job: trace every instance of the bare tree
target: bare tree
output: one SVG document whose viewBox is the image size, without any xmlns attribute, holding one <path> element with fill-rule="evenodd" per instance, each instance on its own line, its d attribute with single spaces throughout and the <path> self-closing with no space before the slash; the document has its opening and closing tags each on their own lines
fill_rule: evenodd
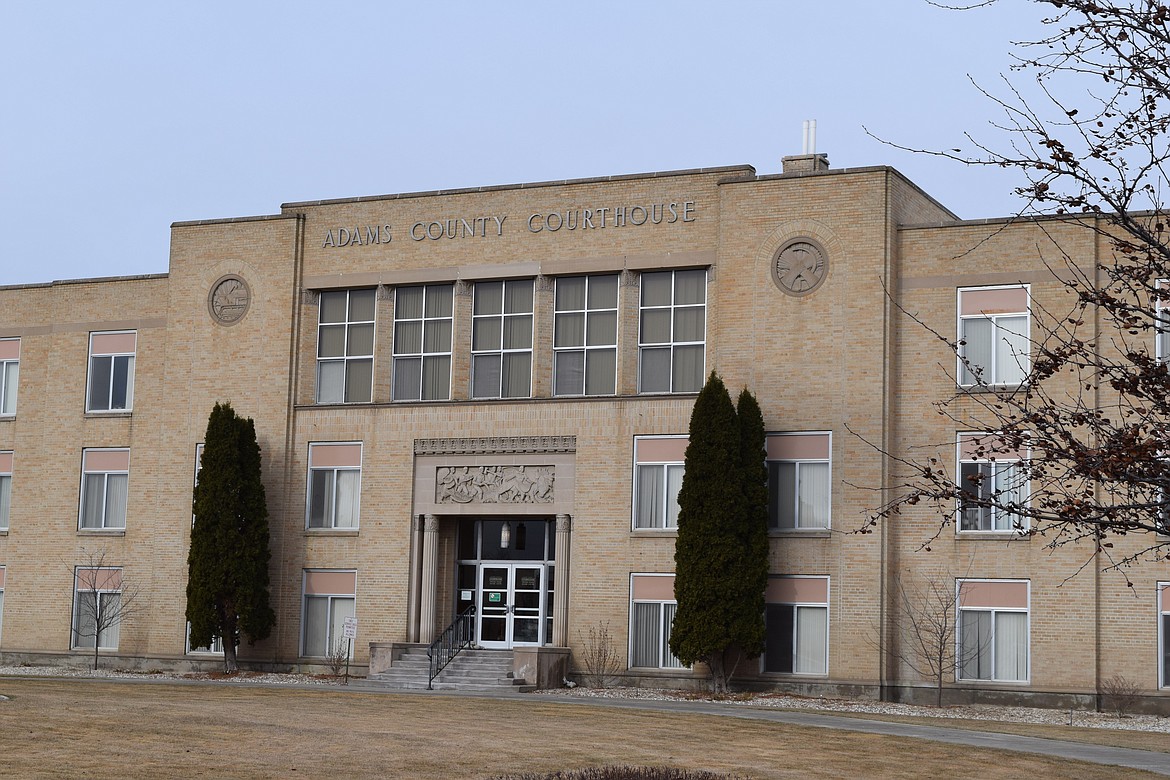
<svg viewBox="0 0 1170 780">
<path fill-rule="evenodd" d="M 580 660 L 583 671 L 581 677 L 587 688 L 610 688 L 619 680 L 619 673 L 622 667 L 622 660 L 617 644 L 610 631 L 609 622 L 605 621 L 589 627 L 587 635 L 582 638 L 582 651 Z"/>
<path fill-rule="evenodd" d="M 123 567 L 111 565 L 104 550 L 84 552 L 85 563 L 75 567 L 72 573 L 74 577 L 75 616 L 73 622 L 74 648 L 93 647 L 93 669 L 98 669 L 100 649 L 117 648 L 121 624 L 138 611 L 138 588 L 124 576 Z"/>
<path fill-rule="evenodd" d="M 993 125 L 1008 141 L 999 147 L 968 136 L 969 150 L 923 151 L 972 165 L 1009 168 L 1020 174 L 1021 218 L 1041 217 L 1032 226 L 1052 239 L 1040 256 L 1069 294 L 1067 307 L 1033 302 L 1023 379 L 1017 385 L 996 384 L 966 352 L 964 340 L 935 328 L 933 334 L 955 352 L 966 387 L 938 408 L 958 429 L 985 433 L 979 456 L 988 461 L 1004 460 L 1004 452 L 1024 453 L 1014 465 L 1016 479 L 1028 486 L 1026 498 L 979 473 L 965 479 L 949 470 L 945 456 L 888 453 L 907 468 L 893 499 L 874 512 L 873 523 L 920 504 L 930 506 L 950 524 L 956 505 L 1013 516 L 1018 534 L 1043 536 L 1052 547 L 1086 539 L 1115 566 L 1170 557 L 1166 536 L 1170 491 L 1170 378 L 1165 359 L 1170 337 L 1170 267 L 1165 198 L 1170 181 L 1170 6 L 1158 1 L 1031 0 L 1049 11 L 1046 35 L 1015 44 L 1016 63 L 1005 79 L 1005 98 L 983 90 L 1003 116 Z M 1064 252 L 1053 230 L 1069 226 L 1089 232 L 1104 249 L 1092 264 Z M 1114 538 L 1134 534 L 1141 541 L 1115 553 Z"/>
</svg>

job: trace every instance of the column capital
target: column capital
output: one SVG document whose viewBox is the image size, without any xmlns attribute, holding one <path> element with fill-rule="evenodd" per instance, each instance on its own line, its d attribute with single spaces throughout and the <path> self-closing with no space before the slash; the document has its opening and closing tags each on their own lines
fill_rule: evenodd
<svg viewBox="0 0 1170 780">
<path fill-rule="evenodd" d="M 572 517 L 568 514 L 556 514 L 556 530 L 558 533 L 569 532 L 572 530 Z"/>
<path fill-rule="evenodd" d="M 423 531 L 429 533 L 437 533 L 439 530 L 439 519 L 436 515 L 430 514 L 425 514 L 423 517 Z"/>
</svg>

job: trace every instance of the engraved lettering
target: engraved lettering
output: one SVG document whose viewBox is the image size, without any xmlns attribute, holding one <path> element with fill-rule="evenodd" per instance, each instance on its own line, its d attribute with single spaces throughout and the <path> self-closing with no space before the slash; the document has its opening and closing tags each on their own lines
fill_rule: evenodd
<svg viewBox="0 0 1170 780">
<path fill-rule="evenodd" d="M 686 201 L 683 205 L 683 211 L 682 222 L 694 222 L 696 217 L 692 216 L 695 204 L 695 201 Z"/>
<path fill-rule="evenodd" d="M 552 232 L 558 231 L 563 225 L 563 221 L 560 214 L 556 212 L 548 214 L 545 219 L 545 223 L 549 231 Z M 553 223 L 555 217 L 555 227 Z"/>
<path fill-rule="evenodd" d="M 424 222 L 417 222 L 411 227 L 410 234 L 411 238 L 416 241 L 421 241 L 426 237 L 422 235 L 417 235 L 417 230 L 425 224 Z"/>
<path fill-rule="evenodd" d="M 331 247 L 336 247 L 334 236 L 332 230 L 327 232 L 322 248 Z"/>
<path fill-rule="evenodd" d="M 533 213 L 528 219 L 528 228 L 530 232 L 537 233 L 541 232 L 543 230 L 543 226 L 534 227 L 534 221 L 541 220 L 541 215 L 538 213 Z"/>
<path fill-rule="evenodd" d="M 677 205 L 673 202 L 667 205 L 671 216 L 667 221 L 669 225 L 678 221 Z"/>
<path fill-rule="evenodd" d="M 503 224 L 507 217 L 506 216 L 502 217 L 496 216 L 493 218 L 497 225 L 497 236 L 502 236 L 502 230 Z"/>
</svg>

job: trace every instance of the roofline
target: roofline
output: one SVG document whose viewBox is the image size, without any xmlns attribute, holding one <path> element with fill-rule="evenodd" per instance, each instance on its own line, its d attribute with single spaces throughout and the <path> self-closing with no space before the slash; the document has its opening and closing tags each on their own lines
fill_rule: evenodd
<svg viewBox="0 0 1170 780">
<path fill-rule="evenodd" d="M 721 174 L 736 174 L 755 177 L 755 169 L 751 164 L 719 167 L 689 169 L 573 179 L 437 190 L 392 194 L 282 203 L 282 210 L 328 205 L 455 195 L 486 193 L 505 191 L 615 182 L 687 176 Z"/>
<path fill-rule="evenodd" d="M 208 219 L 181 221 L 171 222 L 171 228 L 180 227 L 186 227 L 227 224 L 290 219 L 294 219 L 296 215 L 280 214 L 264 215 Z"/>
<path fill-rule="evenodd" d="M 133 281 L 143 281 L 169 278 L 169 272 L 159 274 L 151 274 L 69 279 L 24 284 L 0 285 L 0 291 L 24 289 L 47 288 L 64 285 L 102 283 Z"/>
</svg>

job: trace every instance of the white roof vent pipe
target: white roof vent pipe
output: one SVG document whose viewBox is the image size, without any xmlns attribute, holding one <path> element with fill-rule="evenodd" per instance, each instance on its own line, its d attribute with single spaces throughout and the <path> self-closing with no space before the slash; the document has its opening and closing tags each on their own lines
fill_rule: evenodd
<svg viewBox="0 0 1170 780">
<path fill-rule="evenodd" d="M 802 124 L 802 154 L 798 156 L 786 156 L 782 158 L 782 171 L 786 174 L 806 174 L 823 172 L 829 169 L 828 155 L 816 153 L 816 120 L 804 120 Z"/>
</svg>

